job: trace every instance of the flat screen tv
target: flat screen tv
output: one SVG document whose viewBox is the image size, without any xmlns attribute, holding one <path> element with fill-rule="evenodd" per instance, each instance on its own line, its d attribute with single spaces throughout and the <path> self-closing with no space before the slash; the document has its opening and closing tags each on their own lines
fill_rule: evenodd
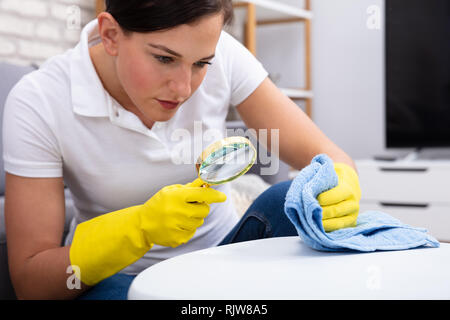
<svg viewBox="0 0 450 320">
<path fill-rule="evenodd" d="M 385 107 L 386 148 L 405 148 L 450 147 L 450 0 L 386 0 L 385 21 L 386 102 Z"/>
</svg>

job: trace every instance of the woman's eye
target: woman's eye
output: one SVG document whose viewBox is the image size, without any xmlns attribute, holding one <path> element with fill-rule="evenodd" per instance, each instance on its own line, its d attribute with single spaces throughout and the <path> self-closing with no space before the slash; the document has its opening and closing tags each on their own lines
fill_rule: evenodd
<svg viewBox="0 0 450 320">
<path fill-rule="evenodd" d="M 172 62 L 173 62 L 173 58 L 164 56 L 154 56 L 158 61 L 164 64 L 168 64 Z"/>
<path fill-rule="evenodd" d="M 195 63 L 194 65 L 199 68 L 202 68 L 206 66 L 207 65 L 211 65 L 211 63 L 209 62 L 200 62 L 202 61 Z"/>
<path fill-rule="evenodd" d="M 163 64 L 169 64 L 175 61 L 174 60 L 172 57 L 153 55 L 155 59 L 159 62 Z M 205 61 L 200 61 L 195 63 L 194 62 L 194 66 L 198 68 L 203 68 L 207 65 L 211 65 L 211 62 Z"/>
</svg>

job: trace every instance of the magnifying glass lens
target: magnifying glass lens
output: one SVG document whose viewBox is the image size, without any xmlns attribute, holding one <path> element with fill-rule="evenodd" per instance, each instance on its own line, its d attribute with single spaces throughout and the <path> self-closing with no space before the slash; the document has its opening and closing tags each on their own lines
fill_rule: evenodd
<svg viewBox="0 0 450 320">
<path fill-rule="evenodd" d="M 257 152 L 249 140 L 243 137 L 229 137 L 231 138 L 226 138 L 208 147 L 202 154 L 202 160 L 198 169 L 199 177 L 204 181 L 210 184 L 221 184 L 233 180 L 247 172 L 255 162 Z"/>
</svg>

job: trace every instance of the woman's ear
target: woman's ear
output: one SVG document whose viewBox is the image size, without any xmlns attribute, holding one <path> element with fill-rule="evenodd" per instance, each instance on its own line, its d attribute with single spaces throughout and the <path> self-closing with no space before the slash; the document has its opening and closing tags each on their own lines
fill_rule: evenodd
<svg viewBox="0 0 450 320">
<path fill-rule="evenodd" d="M 97 20 L 98 18 L 98 23 L 99 33 L 102 40 L 103 45 L 107 53 L 112 56 L 118 56 L 118 49 L 119 41 L 123 33 L 120 26 L 117 22 L 112 15 L 106 12 L 103 12 L 98 15 Z"/>
</svg>

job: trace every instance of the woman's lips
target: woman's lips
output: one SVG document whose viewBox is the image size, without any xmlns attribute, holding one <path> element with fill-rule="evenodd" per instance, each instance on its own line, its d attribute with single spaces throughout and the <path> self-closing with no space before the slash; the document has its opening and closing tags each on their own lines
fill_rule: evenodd
<svg viewBox="0 0 450 320">
<path fill-rule="evenodd" d="M 176 108 L 179 104 L 179 102 L 175 101 L 169 101 L 161 100 L 157 99 L 157 100 L 161 105 L 163 107 L 166 109 L 171 110 Z"/>
</svg>

